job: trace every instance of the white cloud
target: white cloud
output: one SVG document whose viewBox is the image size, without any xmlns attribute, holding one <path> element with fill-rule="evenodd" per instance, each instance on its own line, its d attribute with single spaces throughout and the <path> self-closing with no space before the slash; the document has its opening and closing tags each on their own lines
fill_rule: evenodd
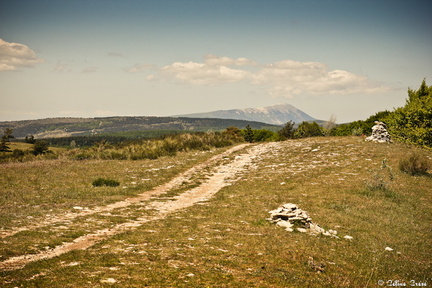
<svg viewBox="0 0 432 288">
<path fill-rule="evenodd" d="M 373 82 L 366 77 L 342 70 L 329 70 L 325 64 L 317 62 L 301 62 L 290 60 L 285 60 L 265 66 L 255 74 L 254 73 L 252 83 L 259 85 L 270 86 L 269 92 L 272 96 L 288 98 L 303 94 L 319 95 L 328 94 L 345 94 L 382 92 L 388 90 L 388 88 Z"/>
<path fill-rule="evenodd" d="M 148 80 L 163 79 L 193 85 L 222 85 L 228 83 L 237 83 L 242 81 L 250 84 L 267 88 L 270 95 L 276 97 L 283 97 L 290 98 L 299 95 L 329 95 L 363 93 L 367 94 L 388 91 L 388 87 L 375 83 L 366 77 L 342 70 L 330 70 L 327 65 L 319 62 L 301 62 L 288 59 L 273 63 L 260 65 L 255 61 L 245 58 L 220 57 L 215 55 L 206 55 L 203 62 L 177 62 L 164 66 L 151 76 Z M 139 72 L 146 67 L 136 66 L 132 67 L 130 72 Z"/>
<path fill-rule="evenodd" d="M 174 79 L 180 82 L 193 84 L 196 85 L 220 85 L 226 83 L 233 83 L 241 81 L 249 77 L 249 72 L 244 70 L 227 67 L 237 65 L 236 63 L 240 63 L 238 59 L 233 59 L 226 57 L 207 56 L 204 63 L 188 62 L 185 63 L 181 62 L 176 62 L 170 65 L 165 66 L 160 70 L 165 77 Z"/>
<path fill-rule="evenodd" d="M 7 42 L 0 38 L 0 71 L 15 71 L 25 67 L 31 67 L 39 63 L 43 63 L 43 60 L 37 57 L 35 53 L 28 46 L 21 44 L 17 43 L 13 43 Z"/>
<path fill-rule="evenodd" d="M 254 61 L 246 58 L 238 58 L 220 57 L 216 55 L 209 54 L 204 57 L 205 59 L 205 64 L 211 66 L 255 66 L 258 64 Z"/>
</svg>

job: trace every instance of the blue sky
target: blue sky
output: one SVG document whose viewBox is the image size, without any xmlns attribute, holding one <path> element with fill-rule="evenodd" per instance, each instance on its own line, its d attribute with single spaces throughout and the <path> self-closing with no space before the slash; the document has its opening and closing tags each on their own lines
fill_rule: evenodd
<svg viewBox="0 0 432 288">
<path fill-rule="evenodd" d="M 166 116 L 226 109 L 268 106 L 285 102 L 291 104 L 316 118 L 325 120 L 335 115 L 339 123 L 363 119 L 379 111 L 404 105 L 408 87 L 417 89 L 424 77 L 429 85 L 432 80 L 432 3 L 426 0 L 394 0 L 390 1 L 370 0 L 272 0 L 188 1 L 178 0 L 138 1 L 86 0 L 65 1 L 31 0 L 0 0 L 0 121 L 61 117 L 92 117 L 126 115 Z"/>
</svg>

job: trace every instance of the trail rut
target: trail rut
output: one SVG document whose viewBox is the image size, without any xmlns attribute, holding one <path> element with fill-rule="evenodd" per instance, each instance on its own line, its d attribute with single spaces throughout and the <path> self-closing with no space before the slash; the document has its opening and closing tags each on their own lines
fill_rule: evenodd
<svg viewBox="0 0 432 288">
<path fill-rule="evenodd" d="M 9 258 L 0 263 L 0 270 L 8 270 L 19 269 L 31 262 L 52 258 L 76 249 L 86 249 L 99 242 L 111 236 L 131 230 L 142 225 L 147 222 L 162 219 L 167 215 L 175 211 L 189 207 L 199 202 L 206 201 L 210 198 L 222 188 L 237 180 L 238 174 L 244 171 L 253 164 L 255 159 L 269 151 L 274 147 L 275 143 L 266 143 L 257 145 L 244 144 L 236 146 L 222 153 L 217 155 L 202 163 L 195 166 L 164 184 L 150 191 L 147 191 L 135 197 L 104 206 L 82 211 L 79 213 L 69 213 L 48 221 L 43 222 L 36 225 L 18 228 L 2 235 L 1 238 L 12 236 L 20 231 L 31 230 L 51 225 L 55 223 L 73 219 L 82 216 L 112 211 L 116 209 L 130 206 L 137 203 L 150 200 L 180 186 L 183 182 L 206 169 L 210 169 L 210 174 L 204 182 L 198 186 L 172 198 L 172 201 L 151 201 L 148 208 L 152 208 L 156 211 L 155 215 L 150 216 L 140 217 L 135 220 L 119 224 L 109 228 L 97 230 L 51 249 L 34 254 L 24 255 Z M 238 152 L 243 149 L 246 150 L 241 153 Z"/>
</svg>

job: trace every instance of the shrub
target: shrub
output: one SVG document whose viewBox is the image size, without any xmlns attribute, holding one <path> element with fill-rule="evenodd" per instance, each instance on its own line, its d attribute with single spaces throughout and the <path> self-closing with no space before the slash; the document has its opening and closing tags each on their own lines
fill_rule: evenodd
<svg viewBox="0 0 432 288">
<path fill-rule="evenodd" d="M 106 186 L 111 187 L 116 187 L 120 185 L 120 183 L 118 181 L 110 179 L 99 178 L 95 180 L 92 183 L 93 186 L 96 187 Z"/>
<path fill-rule="evenodd" d="M 403 172 L 412 175 L 416 175 L 427 174 L 427 170 L 432 168 L 431 167 L 431 162 L 425 157 L 418 153 L 414 152 L 404 158 L 400 159 L 399 164 L 399 169 Z"/>
<path fill-rule="evenodd" d="M 394 179 L 394 175 L 391 168 L 387 164 L 387 159 L 384 159 L 380 168 L 380 170 L 374 172 L 369 180 L 365 182 L 366 186 L 367 189 L 371 191 L 379 190 L 384 191 L 390 191 L 389 186 L 389 185 Z"/>
<path fill-rule="evenodd" d="M 299 126 L 295 132 L 294 135 L 295 138 L 302 138 L 319 136 L 323 136 L 323 134 L 322 130 L 316 122 L 308 123 L 310 122 L 303 121 Z"/>
<path fill-rule="evenodd" d="M 405 106 L 397 109 L 391 114 L 387 122 L 389 128 L 389 132 L 395 140 L 428 148 L 432 150 L 432 86 L 428 86 L 424 80 L 418 90 L 414 90 L 408 89 L 408 98 Z"/>
<path fill-rule="evenodd" d="M 19 149 L 14 149 L 12 152 L 12 157 L 18 159 L 22 159 L 24 157 L 25 153 L 23 150 Z"/>
<path fill-rule="evenodd" d="M 44 153 L 48 152 L 49 147 L 47 142 L 43 141 L 37 141 L 34 143 L 33 154 L 35 155 L 46 154 Z"/>
</svg>

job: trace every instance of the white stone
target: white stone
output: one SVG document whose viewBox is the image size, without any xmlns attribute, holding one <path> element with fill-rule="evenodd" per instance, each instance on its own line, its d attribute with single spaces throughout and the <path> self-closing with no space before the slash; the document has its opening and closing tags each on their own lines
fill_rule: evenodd
<svg viewBox="0 0 432 288">
<path fill-rule="evenodd" d="M 285 228 L 290 228 L 294 225 L 292 224 L 288 221 L 279 221 L 275 224 L 277 225 Z"/>
<path fill-rule="evenodd" d="M 342 238 L 349 240 L 352 240 L 354 238 L 352 236 L 346 235 Z"/>
<path fill-rule="evenodd" d="M 101 283 L 116 283 L 117 281 L 116 279 L 112 278 L 108 278 L 100 280 Z"/>
<path fill-rule="evenodd" d="M 385 251 L 392 251 L 395 249 L 389 248 L 391 247 L 387 247 L 386 246 Z"/>
</svg>

